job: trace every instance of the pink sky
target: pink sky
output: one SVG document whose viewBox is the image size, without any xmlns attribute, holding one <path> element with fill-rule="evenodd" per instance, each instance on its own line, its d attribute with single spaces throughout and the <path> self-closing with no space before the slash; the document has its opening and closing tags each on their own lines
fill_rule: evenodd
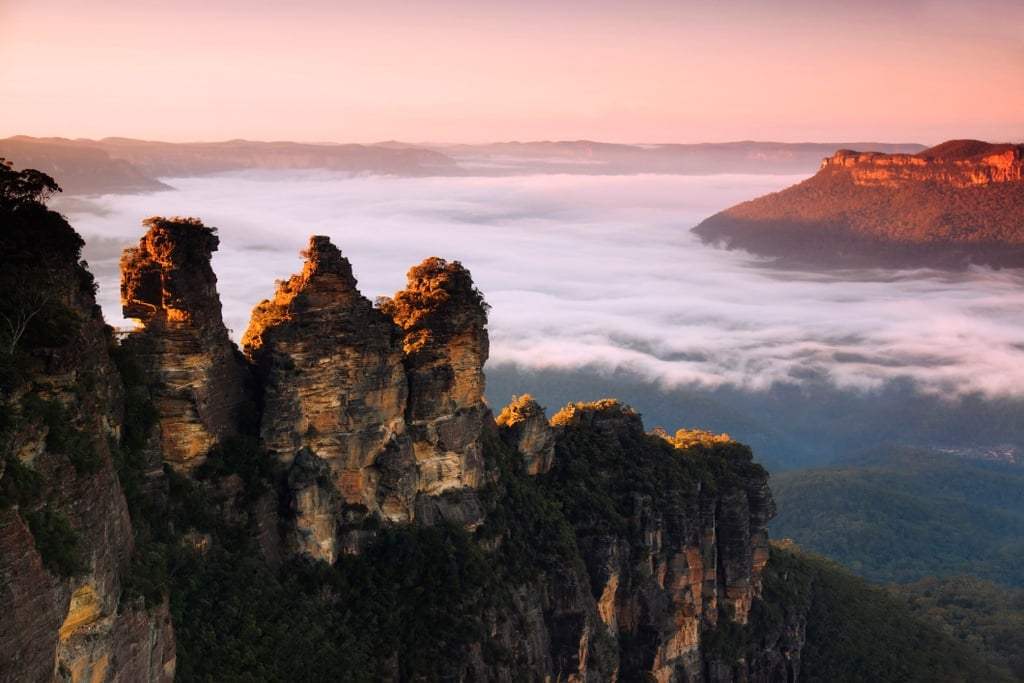
<svg viewBox="0 0 1024 683">
<path fill-rule="evenodd" d="M 749 139 L 793 141 L 911 141 L 930 144 L 957 137 L 1024 142 L 1024 3 L 1019 0 L 921 0 L 836 3 L 799 0 L 527 0 L 496 2 L 481 0 L 291 0 L 0 0 L 0 137 L 17 134 L 95 138 L 117 136 L 176 141 L 233 139 L 369 142 L 391 139 L 438 142 L 584 138 L 620 142 L 692 142 Z"/>
</svg>

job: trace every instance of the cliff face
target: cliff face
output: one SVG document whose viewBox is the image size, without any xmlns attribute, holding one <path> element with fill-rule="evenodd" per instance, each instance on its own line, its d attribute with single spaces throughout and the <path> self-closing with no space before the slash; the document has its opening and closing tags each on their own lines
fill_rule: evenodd
<svg viewBox="0 0 1024 683">
<path fill-rule="evenodd" d="M 841 150 L 831 157 L 822 160 L 822 170 L 833 173 L 848 173 L 855 185 L 895 187 L 912 182 L 931 182 L 955 188 L 960 188 L 1021 181 L 1024 168 L 1024 147 L 1013 145 L 992 145 L 976 141 L 963 140 L 947 142 L 914 155 Z"/>
<path fill-rule="evenodd" d="M 547 420 L 541 407 L 529 394 L 516 398 L 500 412 L 496 420 L 502 438 L 518 451 L 521 457 L 524 472 L 530 475 L 545 474 L 551 469 L 555 450 L 555 435 Z"/>
<path fill-rule="evenodd" d="M 767 522 L 775 513 L 764 470 L 750 462 L 749 450 L 731 441 L 710 449 L 677 450 L 644 433 L 639 414 L 611 400 L 591 404 L 569 405 L 551 419 L 558 441 L 556 464 L 550 475 L 560 488 L 584 486 L 596 495 L 605 494 L 617 513 L 602 520 L 586 509 L 570 512 L 576 523 L 580 550 L 588 572 L 598 621 L 580 629 L 581 649 L 588 641 L 610 643 L 611 654 L 592 653 L 592 659 L 613 658 L 622 667 L 638 672 L 649 672 L 657 681 L 784 680 L 783 648 L 799 652 L 802 635 L 764 632 L 762 642 L 742 653 L 742 658 L 713 645 L 722 631 L 749 623 L 752 604 L 761 594 L 760 574 L 768 558 Z M 583 462 L 602 452 L 634 463 L 625 467 L 609 460 L 606 467 L 594 462 L 587 482 L 578 479 Z M 636 477 L 660 458 L 677 459 L 648 488 Z M 708 465 L 718 469 L 723 476 L 698 475 Z M 588 678 L 581 662 L 580 677 Z"/>
<path fill-rule="evenodd" d="M 13 200 L 7 195 L 0 196 L 0 290 L 0 313 L 5 324 L 16 320 L 25 323 L 6 342 L 0 361 L 0 437 L 3 459 L 0 469 L 0 645 L 0 680 L 127 681 L 170 681 L 175 671 L 175 643 L 166 602 L 146 609 L 141 602 L 126 597 L 124 589 L 136 549 L 127 507 L 114 467 L 111 444 L 116 444 L 122 428 L 123 394 L 120 378 L 106 350 L 112 342 L 95 302 L 92 277 L 77 263 L 82 241 L 60 217 L 34 201 Z"/>
<path fill-rule="evenodd" d="M 214 230 L 193 219 L 168 219 L 153 217 L 143 223 L 149 228 L 136 248 L 127 249 L 122 258 L 122 304 L 125 317 L 137 319 L 143 327 L 128 335 L 127 346 L 132 349 L 153 381 L 153 399 L 159 414 L 160 451 L 164 461 L 179 469 L 187 471 L 203 463 L 209 450 L 223 437 L 237 434 L 242 412 L 247 402 L 246 377 L 248 370 L 230 339 L 221 316 L 221 307 L 210 260 L 219 243 Z"/>
<path fill-rule="evenodd" d="M 393 318 L 404 331 L 402 346 L 410 393 L 407 413 L 420 479 L 417 489 L 431 496 L 462 488 L 478 488 L 485 481 L 480 437 L 483 423 L 489 412 L 485 403 L 483 366 L 489 354 L 489 341 L 486 330 L 486 309 L 482 297 L 473 285 L 469 272 L 457 262 L 449 263 L 435 256 L 409 270 L 407 288 L 382 304 L 382 311 Z"/>
<path fill-rule="evenodd" d="M 978 141 L 962 140 L 947 142 L 914 155 L 842 151 L 824 160 L 817 175 L 791 188 L 734 206 L 703 221 L 693 230 L 706 241 L 746 249 L 755 253 L 819 265 L 917 266 L 960 267 L 973 263 L 1018 267 L 1024 265 L 1024 148 L 1019 145 L 994 145 Z"/>
</svg>

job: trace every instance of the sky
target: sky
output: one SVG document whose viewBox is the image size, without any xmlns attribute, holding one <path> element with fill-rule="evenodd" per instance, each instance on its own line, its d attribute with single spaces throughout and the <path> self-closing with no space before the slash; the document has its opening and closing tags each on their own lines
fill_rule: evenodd
<svg viewBox="0 0 1024 683">
<path fill-rule="evenodd" d="M 1024 4 L 1018 0 L 873 0 L 846 3 L 799 0 L 523 0 L 504 2 L 477 0 L 174 0 L 0 0 L 0 136 L 125 137 L 172 141 L 213 141 L 239 138 L 315 142 L 472 142 L 582 138 L 613 142 L 711 142 L 749 139 L 782 141 L 935 143 L 955 138 L 1024 142 Z"/>
</svg>

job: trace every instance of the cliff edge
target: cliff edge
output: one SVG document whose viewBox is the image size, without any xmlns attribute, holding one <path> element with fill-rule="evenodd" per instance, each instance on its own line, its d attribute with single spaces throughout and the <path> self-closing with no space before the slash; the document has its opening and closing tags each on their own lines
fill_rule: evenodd
<svg viewBox="0 0 1024 683">
<path fill-rule="evenodd" d="M 1024 146 L 955 139 L 912 155 L 842 150 L 823 160 L 820 172 L 796 186 L 731 207 L 703 221 L 693 229 L 704 241 L 788 261 L 821 266 L 931 266 L 957 269 L 972 264 L 1024 267 Z"/>
</svg>

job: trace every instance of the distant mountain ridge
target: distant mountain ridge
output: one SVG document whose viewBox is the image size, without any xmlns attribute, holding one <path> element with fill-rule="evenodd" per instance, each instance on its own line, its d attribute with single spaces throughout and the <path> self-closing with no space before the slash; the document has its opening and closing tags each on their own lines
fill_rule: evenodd
<svg viewBox="0 0 1024 683">
<path fill-rule="evenodd" d="M 703 221 L 694 230 L 703 240 L 782 259 L 828 266 L 846 265 L 962 267 L 972 263 L 1017 267 L 1024 265 L 1024 144 L 991 144 L 974 140 L 952 140 L 911 155 L 841 150 L 824 159 L 817 174 L 796 186 L 731 207 Z"/>
<path fill-rule="evenodd" d="M 634 145 L 581 141 L 506 142 L 489 144 L 412 144 L 392 140 L 370 145 L 233 140 L 221 142 L 174 143 L 117 138 L 97 140 L 16 136 L 0 140 L 0 156 L 13 161 L 20 168 L 34 168 L 58 178 L 66 194 L 136 193 L 168 188 L 159 178 L 191 176 L 243 170 L 281 170 L 322 169 L 339 172 L 407 176 L 505 176 L 550 173 L 601 175 L 649 173 L 694 174 L 740 173 L 799 174 L 812 172 L 822 157 L 852 143 L 784 143 L 748 141 L 724 143 Z M 922 145 L 865 143 L 873 148 L 895 153 L 912 153 L 924 149 Z"/>
</svg>

